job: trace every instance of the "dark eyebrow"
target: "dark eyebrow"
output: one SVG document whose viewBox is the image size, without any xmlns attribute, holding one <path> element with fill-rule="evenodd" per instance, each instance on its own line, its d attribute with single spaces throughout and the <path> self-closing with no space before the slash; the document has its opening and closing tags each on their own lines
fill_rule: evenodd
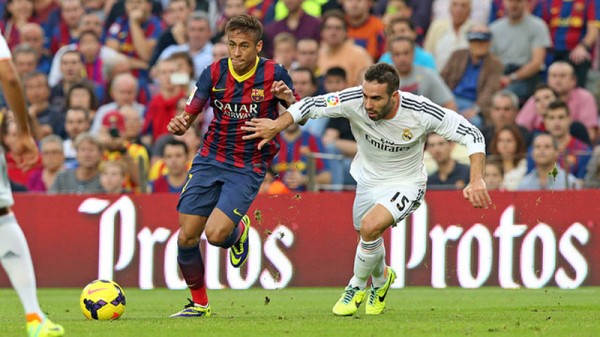
<svg viewBox="0 0 600 337">
<path fill-rule="evenodd" d="M 363 93 L 363 97 L 367 97 L 371 99 L 380 99 L 383 97 L 380 95 L 368 96 L 363 90 L 362 95 Z"/>
</svg>

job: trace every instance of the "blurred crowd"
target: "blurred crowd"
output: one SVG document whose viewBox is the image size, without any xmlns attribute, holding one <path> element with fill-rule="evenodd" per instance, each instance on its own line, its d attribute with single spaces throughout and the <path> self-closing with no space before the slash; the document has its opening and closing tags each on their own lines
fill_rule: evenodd
<svg viewBox="0 0 600 337">
<path fill-rule="evenodd" d="M 184 136 L 171 136 L 165 128 L 171 118 L 183 110 L 189 93 L 203 69 L 214 61 L 228 56 L 228 44 L 223 32 L 228 19 L 246 12 L 260 19 L 265 26 L 263 56 L 272 58 L 289 70 L 295 89 L 301 98 L 345 89 L 360 84 L 364 70 L 375 62 L 390 62 L 400 74 L 400 89 L 428 97 L 431 101 L 462 114 L 483 132 L 489 153 L 484 176 L 489 189 L 510 190 L 600 188 L 600 154 L 597 101 L 600 96 L 599 43 L 600 1 L 582 0 L 120 0 L 4 0 L 0 5 L 3 15 L 0 28 L 9 45 L 25 92 L 31 124 L 41 152 L 38 166 L 22 172 L 11 157 L 11 147 L 17 130 L 4 99 L 0 96 L 0 131 L 13 191 L 47 193 L 181 193 L 190 164 L 212 119 L 210 106 Z M 355 183 L 348 170 L 357 148 L 347 119 L 317 119 L 300 126 L 292 125 L 281 134 L 282 145 L 261 189 L 261 193 L 286 193 L 296 191 L 354 189 Z M 425 160 L 430 188 L 459 189 L 469 183 L 468 159 L 465 150 L 432 133 L 427 139 Z"/>
</svg>

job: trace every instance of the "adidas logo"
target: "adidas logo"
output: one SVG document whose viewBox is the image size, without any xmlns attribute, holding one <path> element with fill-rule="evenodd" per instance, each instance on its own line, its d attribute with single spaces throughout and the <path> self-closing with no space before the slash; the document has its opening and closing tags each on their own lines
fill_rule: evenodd
<svg viewBox="0 0 600 337">
<path fill-rule="evenodd" d="M 10 250 L 6 252 L 0 259 L 7 259 L 14 258 L 18 258 L 21 257 L 17 254 Z"/>
</svg>

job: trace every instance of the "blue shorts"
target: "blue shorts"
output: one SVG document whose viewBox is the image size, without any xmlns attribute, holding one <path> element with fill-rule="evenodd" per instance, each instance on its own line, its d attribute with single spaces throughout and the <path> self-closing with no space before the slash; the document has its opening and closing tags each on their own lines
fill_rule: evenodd
<svg viewBox="0 0 600 337">
<path fill-rule="evenodd" d="M 179 213 L 197 215 L 207 217 L 211 214 L 214 208 L 218 208 L 226 214 L 236 225 L 246 213 L 255 198 L 265 176 L 249 170 L 244 170 L 217 164 L 197 155 L 188 174 L 188 179 L 179 198 L 177 209 Z"/>
</svg>

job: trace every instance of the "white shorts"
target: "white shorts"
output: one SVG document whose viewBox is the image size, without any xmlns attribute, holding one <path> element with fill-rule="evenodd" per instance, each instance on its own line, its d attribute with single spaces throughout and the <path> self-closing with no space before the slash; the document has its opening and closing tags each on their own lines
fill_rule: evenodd
<svg viewBox="0 0 600 337">
<path fill-rule="evenodd" d="M 372 209 L 377 204 L 384 206 L 392 215 L 395 220 L 395 224 L 405 218 L 419 207 L 424 196 L 425 192 L 425 187 L 399 185 L 395 186 L 382 186 L 369 189 L 357 189 L 353 207 L 353 218 L 354 226 L 357 231 L 360 229 L 361 221 L 368 211 Z"/>
<path fill-rule="evenodd" d="M 3 151 L 0 151 L 0 168 L 2 171 L 0 174 L 0 208 L 8 207 L 13 206 L 14 202 L 11 190 L 10 183 L 7 172 L 7 166 L 5 158 Z"/>
</svg>

